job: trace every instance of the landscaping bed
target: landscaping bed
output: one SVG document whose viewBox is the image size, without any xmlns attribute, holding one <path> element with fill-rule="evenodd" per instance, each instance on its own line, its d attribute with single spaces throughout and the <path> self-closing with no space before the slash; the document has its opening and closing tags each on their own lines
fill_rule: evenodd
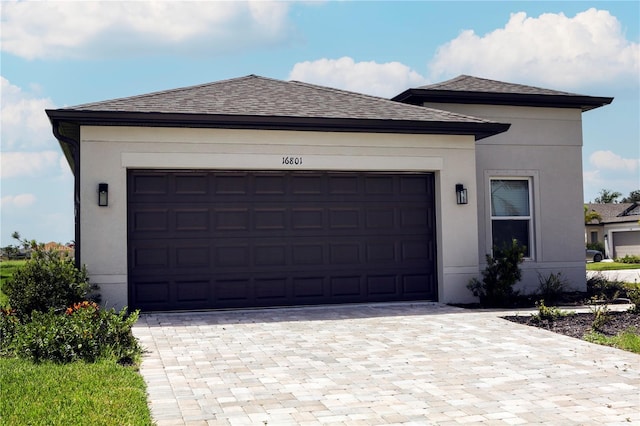
<svg viewBox="0 0 640 426">
<path fill-rule="evenodd" d="M 582 339 L 593 331 L 593 324 L 596 318 L 596 314 L 592 312 L 587 313 L 578 313 L 571 315 L 561 316 L 552 320 L 548 319 L 544 319 L 538 320 L 534 315 L 522 316 L 510 316 L 502 317 L 510 321 L 526 325 L 542 328 L 557 333 L 576 338 Z M 623 312 L 612 312 L 607 313 L 607 320 L 597 328 L 598 332 L 607 336 L 615 336 L 634 327 L 640 333 L 640 315 L 625 311 Z"/>
</svg>

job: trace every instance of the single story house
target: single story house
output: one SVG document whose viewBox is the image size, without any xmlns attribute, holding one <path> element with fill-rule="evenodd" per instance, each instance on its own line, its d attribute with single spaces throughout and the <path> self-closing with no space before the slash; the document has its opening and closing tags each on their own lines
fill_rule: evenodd
<svg viewBox="0 0 640 426">
<path fill-rule="evenodd" d="M 253 75 L 201 85 L 45 111 L 75 176 L 76 261 L 87 265 L 92 281 L 101 287 L 103 304 L 147 310 L 174 310 L 416 300 L 467 302 L 475 300 L 465 285 L 478 275 L 494 245 L 516 238 L 527 248 L 521 290 L 530 291 L 538 286 L 538 274 L 561 273 L 577 288 L 585 289 L 582 171 L 582 113 L 610 103 L 612 98 L 594 97 L 501 82 L 464 75 L 439 84 L 409 89 L 390 100 L 296 81 L 283 81 Z"/>
<path fill-rule="evenodd" d="M 605 257 L 610 259 L 621 258 L 628 256 L 640 256 L 640 203 L 635 202 L 633 203 L 606 203 L 602 204 L 592 203 L 587 204 L 587 211 L 592 211 L 600 214 L 600 220 L 592 220 L 585 225 L 585 243 L 600 243 L 604 249 Z"/>
</svg>

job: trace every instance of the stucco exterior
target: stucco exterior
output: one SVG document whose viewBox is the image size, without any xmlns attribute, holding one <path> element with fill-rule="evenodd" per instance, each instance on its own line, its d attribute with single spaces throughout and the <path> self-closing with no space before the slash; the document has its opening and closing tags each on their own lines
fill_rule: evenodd
<svg viewBox="0 0 640 426">
<path fill-rule="evenodd" d="M 478 233 L 476 202 L 457 206 L 454 189 L 457 183 L 464 183 L 470 193 L 476 193 L 475 176 L 475 142 L 473 136 L 395 134 L 202 129 L 81 126 L 81 208 L 82 262 L 87 265 L 92 281 L 100 285 L 103 303 L 117 307 L 127 306 L 127 210 L 126 187 L 127 169 L 153 169 L 290 170 L 294 167 L 298 170 L 428 171 L 436 174 L 438 272 L 438 291 L 440 302 L 472 301 L 472 296 L 466 288 L 468 280 L 477 275 L 479 258 L 477 244 L 470 244 Z M 109 184 L 109 207 L 98 207 L 96 188 L 101 181 Z M 304 166 L 282 166 L 281 158 L 288 155 L 304 156 Z"/>
<path fill-rule="evenodd" d="M 519 287 L 525 294 L 535 291 L 539 283 L 538 274 L 545 275 L 561 272 L 563 276 L 575 290 L 586 290 L 584 250 L 582 163 L 582 125 L 580 109 L 515 106 L 442 104 L 427 104 L 429 106 L 512 124 L 507 132 L 480 140 L 476 144 L 476 169 L 479 231 L 478 238 L 481 269 L 485 254 L 491 252 L 491 237 L 486 230 L 491 230 L 489 180 L 493 177 L 530 177 L 533 184 L 533 196 L 534 244 L 531 255 L 522 265 L 523 277 Z"/>
</svg>

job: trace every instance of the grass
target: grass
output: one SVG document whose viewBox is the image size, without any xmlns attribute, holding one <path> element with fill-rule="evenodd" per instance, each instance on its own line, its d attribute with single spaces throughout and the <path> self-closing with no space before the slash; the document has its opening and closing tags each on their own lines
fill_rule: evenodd
<svg viewBox="0 0 640 426">
<path fill-rule="evenodd" d="M 602 345 L 609 346 L 639 354 L 640 354 L 640 331 L 633 328 L 622 332 L 614 336 L 607 336 L 597 332 L 592 332 L 584 336 L 584 340 Z"/>
<path fill-rule="evenodd" d="M 0 263 L 0 307 L 5 307 L 8 302 L 7 297 L 2 291 L 3 286 L 6 281 L 12 276 L 14 272 L 25 264 L 26 260 L 2 260 Z"/>
<path fill-rule="evenodd" d="M 586 264 L 586 270 L 591 271 L 598 271 L 619 270 L 636 269 L 640 269 L 640 264 L 634 264 L 614 262 L 590 262 Z"/>
<path fill-rule="evenodd" d="M 62 365 L 50 363 L 34 364 L 29 361 L 15 358 L 0 358 L 0 425 L 67 425 L 71 424 L 94 425 L 153 425 L 146 399 L 146 388 L 142 378 L 135 369 L 118 365 L 113 361 L 102 361 L 91 364 L 80 362 Z"/>
</svg>

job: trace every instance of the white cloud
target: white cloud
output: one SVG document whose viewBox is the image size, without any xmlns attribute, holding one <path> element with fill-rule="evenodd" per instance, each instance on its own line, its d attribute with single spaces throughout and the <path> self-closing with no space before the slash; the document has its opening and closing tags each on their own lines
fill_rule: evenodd
<svg viewBox="0 0 640 426">
<path fill-rule="evenodd" d="M 422 76 L 407 66 L 399 62 L 377 63 L 372 61 L 366 62 L 355 62 L 351 57 L 343 57 L 338 59 L 320 59 L 313 61 L 308 61 L 295 64 L 289 75 L 289 80 L 295 80 L 384 97 L 391 97 L 410 87 L 415 87 L 428 83 Z"/>
<path fill-rule="evenodd" d="M 2 50 L 27 59 L 46 58 L 70 58 L 127 56 L 170 52 L 176 54 L 211 53 L 233 51 L 243 48 L 266 46 L 285 40 L 290 31 L 287 15 L 289 6 L 286 2 L 189 1 L 89 2 L 55 1 L 47 2 L 14 1 L 3 2 L 1 43 Z"/>
<path fill-rule="evenodd" d="M 36 197 L 32 194 L 26 193 L 13 196 L 14 195 L 9 195 L 1 197 L 0 201 L 0 205 L 4 208 L 12 207 L 23 208 L 28 207 L 32 205 L 36 202 Z"/>
<path fill-rule="evenodd" d="M 606 151 L 596 151 L 590 155 L 589 162 L 598 169 L 605 170 L 611 170 L 623 172 L 628 172 L 635 173 L 640 167 L 640 158 L 625 158 L 608 150 Z"/>
<path fill-rule="evenodd" d="M 44 146 L 50 143 L 53 139 L 51 126 L 44 110 L 56 107 L 50 98 L 40 98 L 31 93 L 23 91 L 20 87 L 13 85 L 5 78 L 0 76 L 0 91 L 2 95 L 0 102 L 1 136 L 3 149 L 30 148 Z"/>
<path fill-rule="evenodd" d="M 431 78 L 437 80 L 463 73 L 508 81 L 524 81 L 566 88 L 583 87 L 592 84 L 615 81 L 637 86 L 640 69 L 640 44 L 627 40 L 619 21 L 607 11 L 592 8 L 570 18 L 562 14 L 545 13 L 536 18 L 527 16 L 524 12 L 513 13 L 506 25 L 483 36 L 476 35 L 473 30 L 465 30 L 455 39 L 441 46 L 430 64 Z"/>
<path fill-rule="evenodd" d="M 0 153 L 1 178 L 34 177 L 50 175 L 53 173 L 59 174 L 61 165 L 60 160 L 60 153 L 53 151 L 43 151 L 39 152 L 4 152 Z"/>
</svg>

